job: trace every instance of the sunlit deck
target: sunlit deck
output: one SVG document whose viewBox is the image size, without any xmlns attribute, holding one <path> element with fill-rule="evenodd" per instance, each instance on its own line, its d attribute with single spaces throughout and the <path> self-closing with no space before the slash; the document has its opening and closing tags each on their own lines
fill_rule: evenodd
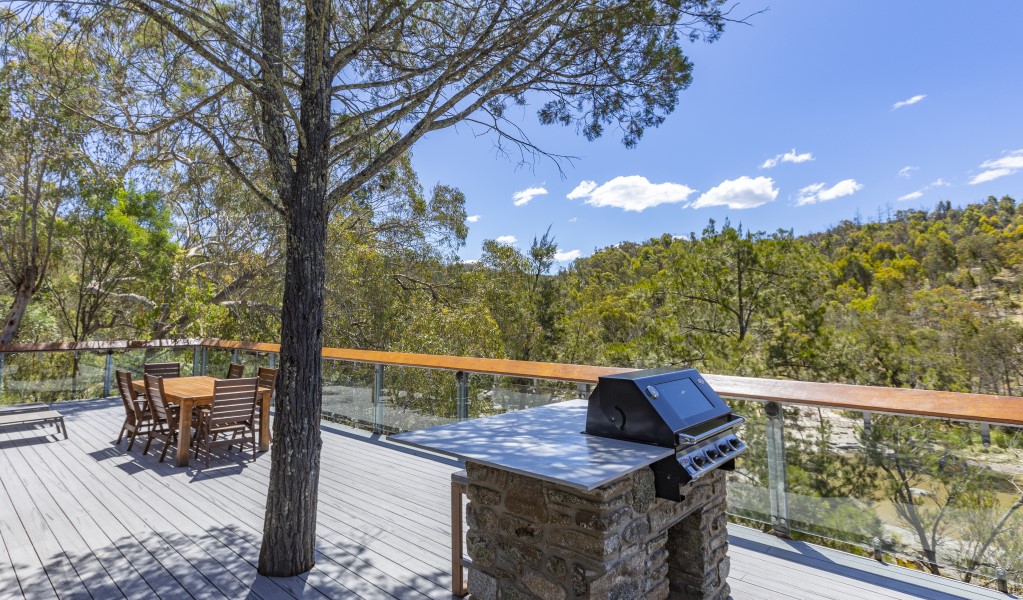
<svg viewBox="0 0 1023 600">
<path fill-rule="evenodd" d="M 317 567 L 302 577 L 269 580 L 256 573 L 269 465 L 269 453 L 250 463 L 236 453 L 216 459 L 210 469 L 178 468 L 141 453 L 138 446 L 130 453 L 112 444 L 124 415 L 118 399 L 64 403 L 56 406 L 66 417 L 70 440 L 59 440 L 47 430 L 30 427 L 0 429 L 0 598 L 356 598 L 449 598 L 450 473 L 461 467 L 454 461 L 422 453 L 363 432 L 332 425 L 325 426 L 320 491 Z M 788 542 L 742 527 L 731 528 L 731 584 L 733 599 L 894 599 L 1009 598 L 1004 594 L 802 543 Z"/>
</svg>

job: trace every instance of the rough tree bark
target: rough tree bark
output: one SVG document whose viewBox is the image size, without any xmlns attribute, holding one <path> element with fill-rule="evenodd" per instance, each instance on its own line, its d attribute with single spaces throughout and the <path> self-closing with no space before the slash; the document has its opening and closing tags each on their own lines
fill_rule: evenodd
<svg viewBox="0 0 1023 600">
<path fill-rule="evenodd" d="M 323 29 L 329 18 L 329 3 L 324 0 L 306 0 L 304 72 L 300 93 L 300 138 L 293 172 L 287 159 L 288 151 L 282 125 L 278 93 L 270 91 L 264 101 L 263 116 L 268 154 L 286 214 L 286 268 L 282 315 L 281 348 L 270 480 L 258 572 L 268 576 L 293 576 L 310 570 L 315 563 L 315 544 L 321 440 L 319 426 L 322 401 L 321 359 L 323 332 L 322 322 L 326 248 L 331 74 L 326 67 L 328 47 Z M 264 46 L 271 64 L 277 64 L 282 36 L 279 1 L 264 0 L 262 18 Z"/>
<path fill-rule="evenodd" d="M 4 344 L 12 342 L 13 338 L 19 327 L 28 305 L 36 292 L 36 277 L 33 273 L 32 276 L 27 278 L 16 289 L 13 301 L 3 326 L 2 332 L 0 332 L 0 344 Z"/>
</svg>

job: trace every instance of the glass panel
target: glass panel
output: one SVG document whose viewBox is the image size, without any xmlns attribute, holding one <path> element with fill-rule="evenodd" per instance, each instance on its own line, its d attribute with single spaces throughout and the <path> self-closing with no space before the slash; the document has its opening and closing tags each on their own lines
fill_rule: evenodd
<svg viewBox="0 0 1023 600">
<path fill-rule="evenodd" d="M 244 377 L 257 377 L 258 367 L 269 367 L 269 361 L 268 354 L 263 352 L 245 351 L 239 351 L 238 363 L 244 365 Z M 225 370 L 224 376 L 227 375 Z"/>
<path fill-rule="evenodd" d="M 44 402 L 49 403 L 77 399 L 98 397 L 102 395 L 106 354 L 102 352 L 76 352 L 7 353 L 4 359 L 3 388 L 0 394 L 0 404 L 10 404 L 32 402 Z"/>
<path fill-rule="evenodd" d="M 232 362 L 234 353 L 230 350 L 215 348 L 207 348 L 207 366 L 206 375 L 217 378 L 222 378 L 226 377 L 229 366 Z"/>
<path fill-rule="evenodd" d="M 457 380 L 454 372 L 421 368 L 386 366 L 384 372 L 384 426 L 387 431 L 407 431 L 427 428 L 457 421 Z"/>
<path fill-rule="evenodd" d="M 989 582 L 1000 564 L 1017 580 L 1023 568 L 1023 510 L 1023 431 L 1012 428 L 992 428 L 990 444 L 985 444 L 978 424 L 888 415 L 871 414 L 866 421 L 862 412 L 787 406 L 785 413 L 786 460 L 789 510 L 792 528 L 831 545 L 869 548 L 874 537 L 879 540 L 884 551 L 930 572 Z"/>
<path fill-rule="evenodd" d="M 481 402 L 471 403 L 470 417 L 474 417 L 535 407 L 568 400 L 586 397 L 588 388 L 585 384 L 581 386 L 575 383 L 548 380 L 519 378 L 491 375 L 474 375 L 469 378 L 477 397 L 482 393 Z"/>
<path fill-rule="evenodd" d="M 736 461 L 736 467 L 734 471 L 727 473 L 728 489 L 728 505 L 729 513 L 748 525 L 757 526 L 771 523 L 771 513 L 768 480 L 766 424 L 766 416 L 763 403 L 749 400 L 726 399 L 734 414 L 746 417 L 746 423 L 738 430 L 738 435 L 747 445 L 748 449 Z"/>
<path fill-rule="evenodd" d="M 136 379 L 141 377 L 146 363 L 179 363 L 181 367 L 180 375 L 184 377 L 193 375 L 193 362 L 195 357 L 194 348 L 188 347 L 186 348 L 162 348 L 138 350 L 117 351 L 114 355 L 114 366 L 116 370 L 126 370 L 131 372 Z M 112 382 L 112 394 L 116 392 Z"/>
<path fill-rule="evenodd" d="M 374 372 L 373 365 L 328 359 L 323 361 L 323 382 L 322 415 L 329 420 L 373 430 L 374 410 L 372 398 Z"/>
</svg>

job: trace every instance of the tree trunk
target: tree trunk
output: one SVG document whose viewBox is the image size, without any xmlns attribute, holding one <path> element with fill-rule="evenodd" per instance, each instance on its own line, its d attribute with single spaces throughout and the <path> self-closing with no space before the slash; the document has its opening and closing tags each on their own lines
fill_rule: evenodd
<svg viewBox="0 0 1023 600">
<path fill-rule="evenodd" d="M 21 284 L 17 289 L 10 309 L 0 334 L 0 344 L 10 343 L 13 339 L 23 318 L 25 312 L 29 303 L 34 295 L 34 279 Z"/>
<path fill-rule="evenodd" d="M 330 130 L 330 79 L 326 38 L 322 29 L 329 21 L 329 3 L 324 0 L 306 0 L 304 76 L 300 92 L 300 127 L 302 132 L 292 177 L 278 176 L 286 217 L 286 267 L 282 317 L 281 342 L 270 479 L 258 572 L 267 576 L 294 576 L 310 570 L 315 564 L 317 501 L 321 443 L 320 424 L 322 397 L 322 326 L 327 220 L 326 209 Z M 271 52 L 280 40 L 279 17 L 265 10 L 279 11 L 279 3 L 264 3 L 264 36 L 272 41 Z M 271 157 L 288 149 L 280 146 L 281 139 L 270 149 Z"/>
<path fill-rule="evenodd" d="M 287 252 L 281 335 L 281 349 L 276 394 L 270 480 L 258 573 L 269 576 L 294 576 L 313 568 L 321 439 L 319 425 L 322 400 L 321 362 L 322 338 L 323 290 L 325 266 L 325 195 L 321 189 L 296 189 L 297 201 L 290 204 L 286 235 Z M 298 176 L 295 184 L 300 187 L 303 177 Z"/>
</svg>

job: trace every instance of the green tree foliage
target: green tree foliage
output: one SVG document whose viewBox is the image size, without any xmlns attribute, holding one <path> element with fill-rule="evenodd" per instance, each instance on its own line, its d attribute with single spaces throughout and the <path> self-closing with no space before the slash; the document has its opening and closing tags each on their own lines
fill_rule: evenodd
<svg viewBox="0 0 1023 600">
<path fill-rule="evenodd" d="M 62 208 L 77 194 L 78 180 L 93 164 L 88 161 L 86 145 L 94 126 L 85 118 L 68 108 L 70 103 L 86 108 L 96 106 L 96 89 L 82 84 L 92 70 L 79 59 L 77 46 L 65 43 L 59 32 L 31 22 L 23 27 L 10 24 L 10 15 L 0 10 L 0 169 L 0 282 L 10 294 L 5 320 L 0 327 L 0 344 L 13 340 L 30 303 L 46 281 L 54 246 L 54 229 Z"/>
<path fill-rule="evenodd" d="M 150 287 L 152 281 L 167 281 L 174 249 L 169 237 L 169 216 L 158 194 L 98 186 L 86 193 L 60 225 L 62 246 L 59 271 L 48 283 L 49 294 L 57 308 L 57 313 L 72 341 L 91 339 L 101 330 L 113 328 L 135 316 L 124 309 L 129 305 L 117 301 L 132 294 L 131 289 Z"/>
<path fill-rule="evenodd" d="M 562 333 L 560 287 L 559 282 L 551 273 L 557 246 L 549 228 L 541 238 L 534 238 L 528 252 L 522 253 L 512 245 L 490 240 L 484 242 L 480 266 L 488 271 L 486 298 L 492 314 L 498 325 L 506 357 L 518 360 L 553 360 L 557 355 L 557 349 Z"/>
</svg>

